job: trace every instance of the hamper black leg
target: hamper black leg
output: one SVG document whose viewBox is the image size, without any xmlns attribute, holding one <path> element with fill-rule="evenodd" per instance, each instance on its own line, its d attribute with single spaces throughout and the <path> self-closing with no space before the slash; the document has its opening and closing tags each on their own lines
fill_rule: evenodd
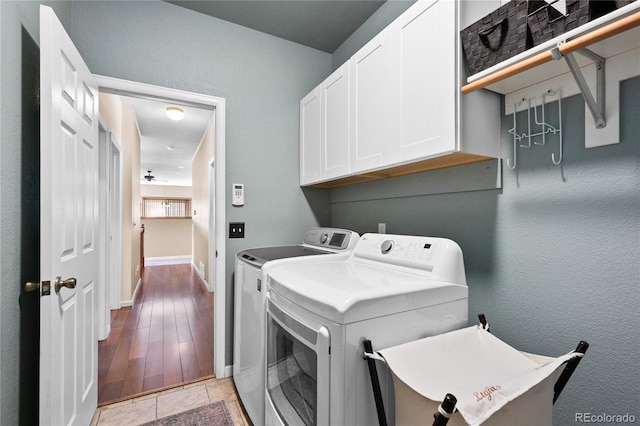
<svg viewBox="0 0 640 426">
<path fill-rule="evenodd" d="M 480 322 L 482 326 L 486 331 L 490 332 L 490 327 L 487 321 L 484 313 L 479 313 L 478 316 Z"/>
<path fill-rule="evenodd" d="M 380 426 L 387 426 L 386 416 L 381 391 L 375 360 L 365 355 L 368 354 L 373 354 L 372 345 L 370 340 L 364 340 L 363 342 L 365 354 L 364 358 L 367 362 L 372 385 L 377 414 Z"/>
<path fill-rule="evenodd" d="M 455 396 L 451 394 L 447 394 L 444 399 L 440 407 L 445 414 L 440 411 L 434 414 L 434 419 L 433 426 L 443 426 L 447 424 L 450 416 L 455 411 L 455 407 L 457 403 L 457 400 Z"/>
<path fill-rule="evenodd" d="M 553 403 L 555 403 L 574 371 L 583 357 L 579 356 L 568 361 L 560 376 L 556 382 L 554 388 L 554 394 Z M 576 348 L 574 352 L 585 354 L 589 346 L 588 342 L 581 341 Z"/>
</svg>

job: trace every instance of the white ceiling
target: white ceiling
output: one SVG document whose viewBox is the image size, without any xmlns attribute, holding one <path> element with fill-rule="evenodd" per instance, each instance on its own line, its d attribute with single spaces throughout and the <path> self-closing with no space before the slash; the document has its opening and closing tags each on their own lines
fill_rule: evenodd
<svg viewBox="0 0 640 426">
<path fill-rule="evenodd" d="M 132 106 L 135 112 L 141 136 L 140 159 L 140 175 L 141 183 L 178 186 L 191 186 L 192 161 L 198 147 L 213 117 L 213 111 L 194 107 L 168 103 L 163 101 L 125 96 L 121 96 L 123 104 L 128 104 Z M 185 110 L 185 117 L 179 121 L 173 121 L 166 116 L 165 109 L 170 105 L 179 106 Z M 144 177 L 150 171 L 156 179 L 149 183 Z"/>
<path fill-rule="evenodd" d="M 383 4 L 384 0 L 182 0 L 164 0 L 170 3 L 307 46 L 332 53 Z M 182 121 L 172 121 L 165 116 L 165 108 L 171 104 L 162 101 L 121 96 L 123 103 L 131 105 L 135 110 L 141 134 L 140 174 L 141 184 L 191 186 L 191 161 L 213 116 L 214 112 L 184 105 L 185 117 Z M 150 169 L 156 181 L 148 182 L 144 179 Z M 175 150 L 168 150 L 167 146 L 173 146 Z"/>
</svg>

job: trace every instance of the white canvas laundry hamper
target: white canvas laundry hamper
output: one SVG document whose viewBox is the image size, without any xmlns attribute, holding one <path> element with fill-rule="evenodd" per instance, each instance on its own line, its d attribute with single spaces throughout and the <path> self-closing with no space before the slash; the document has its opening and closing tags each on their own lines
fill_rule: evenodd
<svg viewBox="0 0 640 426">
<path fill-rule="evenodd" d="M 364 358 L 368 363 L 380 426 L 386 426 L 387 421 L 376 370 L 375 360 L 384 362 L 392 373 L 395 395 L 396 425 L 515 425 L 550 425 L 552 421 L 552 407 L 589 345 L 582 340 L 575 350 L 557 358 L 531 354 L 519 351 L 491 334 L 483 314 L 480 314 L 481 325 L 466 328 L 406 343 L 374 352 L 370 341 L 364 340 Z M 558 368 L 565 364 L 561 373 Z"/>
</svg>

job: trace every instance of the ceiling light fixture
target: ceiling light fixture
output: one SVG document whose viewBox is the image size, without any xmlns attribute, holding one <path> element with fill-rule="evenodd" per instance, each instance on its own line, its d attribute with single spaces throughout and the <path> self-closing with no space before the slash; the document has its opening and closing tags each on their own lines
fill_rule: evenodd
<svg viewBox="0 0 640 426">
<path fill-rule="evenodd" d="M 167 117 L 171 119 L 171 120 L 178 121 L 183 119 L 185 114 L 184 109 L 174 106 L 169 106 L 167 107 L 166 108 L 166 113 Z"/>
</svg>

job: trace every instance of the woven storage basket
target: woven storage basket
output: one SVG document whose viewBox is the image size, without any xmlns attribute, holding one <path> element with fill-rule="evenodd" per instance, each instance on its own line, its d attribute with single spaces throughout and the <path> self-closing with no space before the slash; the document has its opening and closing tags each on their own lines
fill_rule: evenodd
<svg viewBox="0 0 640 426">
<path fill-rule="evenodd" d="M 616 7 L 619 8 L 620 8 L 636 1 L 637 0 L 616 0 Z"/>
<path fill-rule="evenodd" d="M 543 1 L 530 2 L 528 9 L 529 10 L 528 23 L 534 46 L 541 44 L 566 32 L 574 29 L 606 14 L 631 1 L 611 0 L 566 0 L 567 14 L 563 15 L 550 5 Z"/>
<path fill-rule="evenodd" d="M 461 40 L 469 74 L 472 75 L 520 53 L 533 46 L 527 28 L 528 0 L 512 0 L 460 32 Z"/>
</svg>

